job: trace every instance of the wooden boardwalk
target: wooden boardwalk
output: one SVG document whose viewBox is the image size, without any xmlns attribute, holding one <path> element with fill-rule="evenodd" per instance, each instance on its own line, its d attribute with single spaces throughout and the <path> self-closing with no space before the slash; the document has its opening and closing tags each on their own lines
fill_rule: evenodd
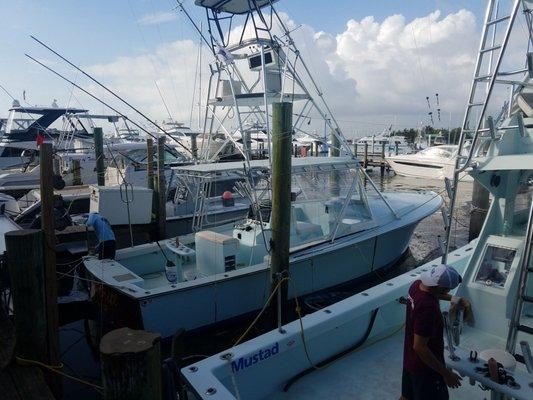
<svg viewBox="0 0 533 400">
<path fill-rule="evenodd" d="M 16 340 L 15 337 L 15 330 L 9 319 L 0 320 L 0 397 L 4 400 L 55 400 L 44 379 L 42 371 L 37 367 L 19 365 L 13 360 Z"/>
</svg>

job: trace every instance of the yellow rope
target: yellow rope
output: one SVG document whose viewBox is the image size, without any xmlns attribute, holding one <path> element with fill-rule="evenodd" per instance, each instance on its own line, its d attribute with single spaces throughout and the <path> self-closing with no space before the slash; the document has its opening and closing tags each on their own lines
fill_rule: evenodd
<svg viewBox="0 0 533 400">
<path fill-rule="evenodd" d="M 403 324 L 399 327 L 387 335 L 375 341 L 371 341 L 361 346 L 322 366 L 315 364 L 311 359 L 305 335 L 305 329 L 303 325 L 303 317 L 301 313 L 301 309 L 298 298 L 295 294 L 295 310 L 298 317 L 300 328 L 300 334 L 305 354 L 308 361 L 312 368 L 316 370 L 322 370 L 327 368 L 334 363 L 344 358 L 349 355 L 359 351 L 379 342 L 389 338 L 393 336 L 401 330 L 404 326 Z M 276 285 L 264 305 L 262 309 L 244 332 L 235 343 L 233 347 L 239 345 L 258 321 L 263 314 L 284 281 L 288 281 L 292 284 L 293 283 L 290 277 L 284 277 Z"/>
<path fill-rule="evenodd" d="M 63 368 L 63 364 L 61 362 L 58 366 L 49 365 L 40 361 L 27 359 L 16 356 L 16 360 L 19 365 L 25 366 L 32 365 L 41 367 L 75 381 L 86 385 L 91 387 L 97 391 L 102 395 L 103 387 L 82 379 L 76 377 L 68 374 L 60 370 Z"/>
<path fill-rule="evenodd" d="M 272 292 L 264 305 L 262 309 L 243 334 L 238 339 L 233 346 L 234 347 L 241 343 L 241 342 L 247 335 L 251 329 L 252 329 L 263 314 L 270 303 L 272 299 L 283 282 L 291 280 L 287 277 L 285 277 L 280 280 L 279 281 Z"/>
</svg>

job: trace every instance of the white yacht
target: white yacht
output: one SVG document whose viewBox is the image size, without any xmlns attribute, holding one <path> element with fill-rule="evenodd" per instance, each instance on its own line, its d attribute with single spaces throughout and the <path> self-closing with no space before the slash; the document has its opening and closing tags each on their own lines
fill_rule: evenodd
<svg viewBox="0 0 533 400">
<path fill-rule="evenodd" d="M 453 176 L 454 168 L 458 149 L 458 145 L 441 145 L 429 147 L 415 154 L 403 154 L 386 156 L 386 160 L 395 173 L 399 175 L 427 179 L 437 179 L 441 180 L 445 178 L 451 179 Z M 465 174 L 461 177 L 465 180 L 473 180 Z"/>
<path fill-rule="evenodd" d="M 0 140 L 0 169 L 26 166 L 32 161 L 38 158 L 37 139 L 37 135 L 40 134 L 47 138 L 52 138 L 55 142 L 60 139 L 62 135 L 62 131 L 54 128 L 49 128 L 52 124 L 61 118 L 67 115 L 74 115 L 87 112 L 87 110 L 66 107 L 66 108 L 59 107 L 55 102 L 50 106 L 43 107 L 37 106 L 21 106 L 17 100 L 14 100 L 12 107 L 9 111 L 9 115 L 5 122 L 4 130 Z M 78 144 L 78 141 L 90 140 L 92 136 L 86 132 L 88 131 L 76 129 L 72 134 L 72 140 L 68 143 L 73 147 Z"/>
</svg>

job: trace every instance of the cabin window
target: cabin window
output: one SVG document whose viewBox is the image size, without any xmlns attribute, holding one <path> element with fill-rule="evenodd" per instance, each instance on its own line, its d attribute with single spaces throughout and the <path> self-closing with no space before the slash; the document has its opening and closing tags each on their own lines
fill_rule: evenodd
<svg viewBox="0 0 533 400">
<path fill-rule="evenodd" d="M 24 150 L 23 148 L 11 147 L 4 147 L 4 149 L 1 154 L 1 157 L 21 157 L 22 153 Z"/>
<path fill-rule="evenodd" d="M 511 267 L 517 251 L 515 249 L 500 247 L 489 245 L 486 249 L 475 280 L 477 282 L 489 286 L 500 288 L 504 287 Z"/>
</svg>

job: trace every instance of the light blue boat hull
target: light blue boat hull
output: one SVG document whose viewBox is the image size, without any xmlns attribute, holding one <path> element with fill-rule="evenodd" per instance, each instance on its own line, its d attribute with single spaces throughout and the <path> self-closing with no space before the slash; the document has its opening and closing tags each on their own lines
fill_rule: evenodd
<svg viewBox="0 0 533 400">
<path fill-rule="evenodd" d="M 140 303 L 140 308 L 144 329 L 159 332 L 164 336 L 170 336 L 181 328 L 189 331 L 201 328 L 206 328 L 233 318 L 252 313 L 262 308 L 268 297 L 270 288 L 270 269 L 265 266 L 248 273 L 224 279 L 220 279 L 213 283 L 194 287 L 143 299 Z M 374 271 L 390 268 L 406 251 L 413 232 L 419 221 L 368 239 L 364 234 L 362 239 L 339 248 L 303 259 L 295 257 L 291 260 L 290 271 L 293 284 L 289 285 L 289 297 L 306 295 L 353 281 L 366 279 Z"/>
</svg>

